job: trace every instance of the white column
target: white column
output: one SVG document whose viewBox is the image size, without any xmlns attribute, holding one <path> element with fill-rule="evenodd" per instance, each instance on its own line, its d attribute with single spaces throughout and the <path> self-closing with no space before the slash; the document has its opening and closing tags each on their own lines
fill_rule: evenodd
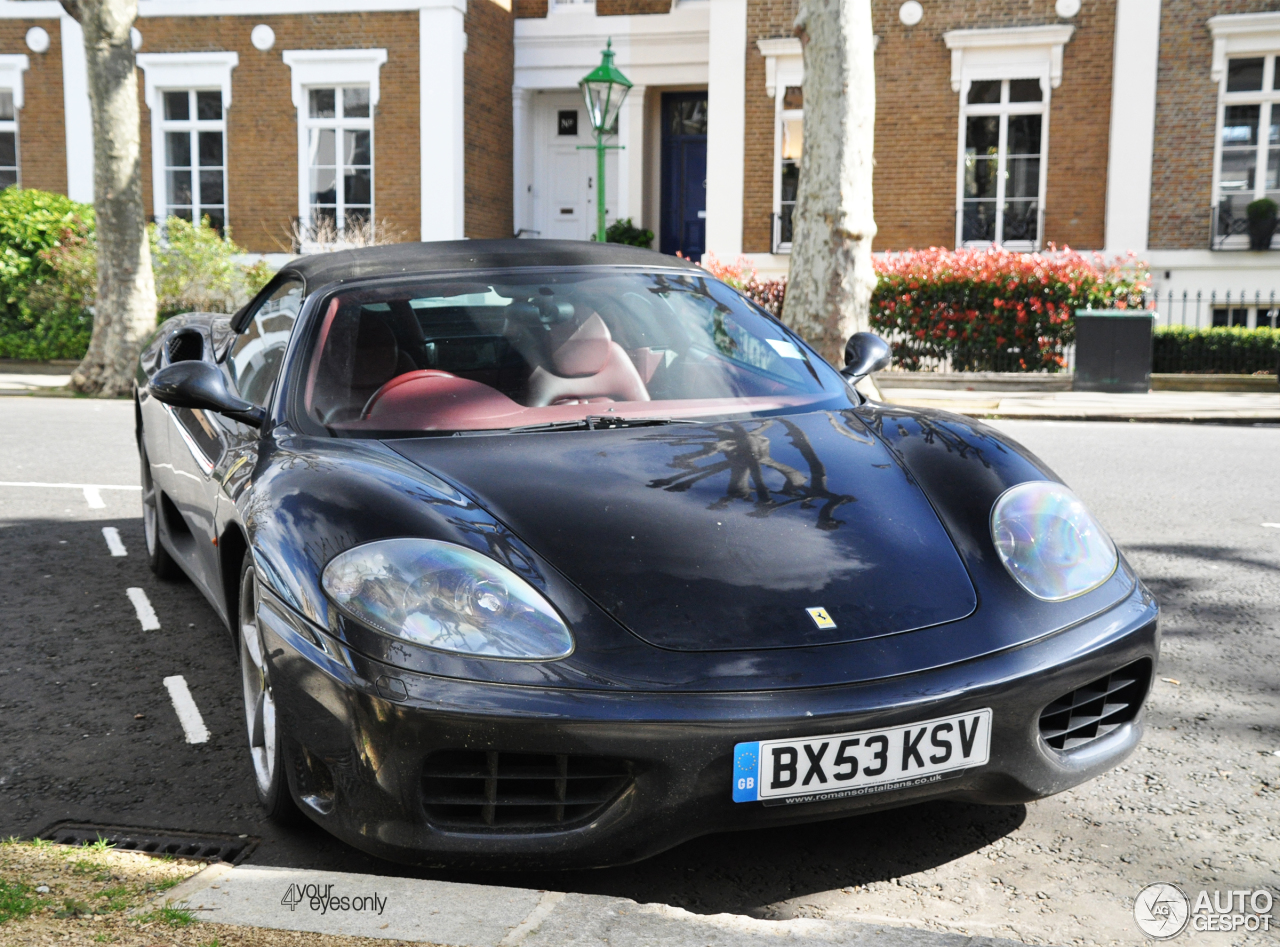
<svg viewBox="0 0 1280 947">
<path fill-rule="evenodd" d="M 706 249 L 723 260 L 733 260 L 742 250 L 744 173 L 745 115 L 746 0 L 710 0 L 708 78 L 707 209 Z"/>
<path fill-rule="evenodd" d="M 87 71 L 82 28 L 73 18 L 63 13 L 59 19 L 60 23 L 67 164 L 67 194 L 71 199 L 86 203 L 94 202 L 94 165 L 92 123 L 88 92 Z"/>
<path fill-rule="evenodd" d="M 618 143 L 625 147 L 617 153 L 618 158 L 616 219 L 631 218 L 634 225 L 643 226 L 644 117 L 645 86 L 637 85 L 632 87 L 620 113 Z"/>
<path fill-rule="evenodd" d="M 465 198 L 464 177 L 464 53 L 467 45 L 464 29 L 465 0 L 425 0 L 420 15 L 420 113 L 421 237 L 423 241 L 461 239 L 465 236 L 464 223 Z"/>
<path fill-rule="evenodd" d="M 1109 145 L 1105 230 L 1105 247 L 1109 252 L 1147 251 L 1150 219 L 1156 95 L 1161 7 L 1161 0 L 1117 0 Z"/>
<path fill-rule="evenodd" d="M 529 231 L 534 229 L 532 207 L 532 162 L 533 148 L 530 110 L 532 103 L 532 90 L 514 86 L 512 91 L 513 123 L 512 127 L 513 137 L 512 151 L 513 169 L 513 232 L 518 235 L 523 230 Z"/>
</svg>

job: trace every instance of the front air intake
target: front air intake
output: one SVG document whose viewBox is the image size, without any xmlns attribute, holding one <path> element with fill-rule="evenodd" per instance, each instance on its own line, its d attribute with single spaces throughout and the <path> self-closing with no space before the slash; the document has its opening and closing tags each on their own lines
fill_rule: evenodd
<svg viewBox="0 0 1280 947">
<path fill-rule="evenodd" d="M 1136 717 L 1147 692 L 1150 680 L 1151 662 L 1143 659 L 1062 696 L 1042 711 L 1039 722 L 1042 738 L 1054 749 L 1069 752 L 1103 737 Z"/>
<path fill-rule="evenodd" d="M 631 783 L 630 767 L 625 760 L 583 756 L 452 750 L 433 753 L 424 764 L 423 801 L 429 821 L 441 827 L 531 832 L 561 830 L 590 819 L 621 794 Z"/>
</svg>

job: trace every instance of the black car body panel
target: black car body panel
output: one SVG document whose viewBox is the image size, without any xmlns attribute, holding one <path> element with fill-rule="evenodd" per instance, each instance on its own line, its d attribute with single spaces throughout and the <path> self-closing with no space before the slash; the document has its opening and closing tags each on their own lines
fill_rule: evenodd
<svg viewBox="0 0 1280 947">
<path fill-rule="evenodd" d="M 1063 695 L 1124 667 L 1144 668 L 1143 695 L 1158 656 L 1157 607 L 1124 559 L 1100 587 L 1064 602 L 1042 602 L 1023 590 L 999 561 L 989 523 L 995 499 L 1017 483 L 1059 479 L 1041 461 L 998 431 L 964 417 L 868 402 L 770 417 L 721 418 L 663 427 L 366 439 L 316 435 L 290 413 L 324 296 L 335 286 L 386 276 L 508 266 L 689 266 L 633 249 L 534 241 L 471 242 L 355 251 L 291 263 L 265 291 L 293 279 L 308 287 L 261 430 L 209 411 L 168 407 L 149 394 L 147 380 L 170 361 L 198 357 L 221 365 L 252 304 L 234 318 L 195 313 L 165 322 L 142 354 L 138 375 L 138 434 L 161 498 L 161 541 L 231 627 L 243 556 L 252 556 L 265 591 L 260 616 L 274 670 L 291 787 L 310 817 L 350 843 L 390 858 L 475 865 L 594 865 L 635 860 L 704 832 L 825 818 L 942 795 L 988 802 L 1021 802 L 1060 791 L 1109 768 L 1131 751 L 1141 733 L 1141 695 L 1120 729 L 1067 753 L 1048 746 L 1039 729 L 1040 712 Z M 321 572 L 334 555 L 364 543 L 401 536 L 434 539 L 469 547 L 504 564 L 545 596 L 574 634 L 573 654 L 560 661 L 492 661 L 418 647 L 340 614 L 321 589 Z M 730 791 L 734 742 L 839 732 L 923 719 L 980 707 L 994 712 L 991 763 L 933 785 L 789 806 L 732 803 Z M 471 824 L 435 799 L 438 760 L 466 769 L 469 752 L 499 768 L 502 753 L 583 765 L 604 802 L 576 821 L 510 828 Z M 804 613 L 812 605 L 830 610 L 837 627 L 820 630 Z"/>
</svg>

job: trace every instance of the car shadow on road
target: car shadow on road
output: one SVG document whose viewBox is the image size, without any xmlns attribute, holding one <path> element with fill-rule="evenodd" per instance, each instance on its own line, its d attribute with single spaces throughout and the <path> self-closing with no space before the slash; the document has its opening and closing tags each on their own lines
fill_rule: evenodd
<svg viewBox="0 0 1280 947">
<path fill-rule="evenodd" d="M 713 835 L 696 839 L 635 865 L 589 871 L 449 874 L 434 876 L 454 880 L 599 894 L 674 905 L 699 914 L 732 913 L 771 919 L 792 917 L 793 906 L 783 903 L 817 893 L 905 876 L 944 864 L 974 852 L 1015 831 L 1025 820 L 1028 811 L 1024 805 L 993 806 L 937 801 L 887 811 L 812 824 Z"/>
</svg>

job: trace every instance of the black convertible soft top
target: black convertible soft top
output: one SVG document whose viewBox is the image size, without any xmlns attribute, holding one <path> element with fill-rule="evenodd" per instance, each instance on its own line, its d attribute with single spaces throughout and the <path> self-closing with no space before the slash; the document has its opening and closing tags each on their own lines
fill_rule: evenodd
<svg viewBox="0 0 1280 947">
<path fill-rule="evenodd" d="M 401 243 L 306 256 L 289 261 L 262 292 L 270 293 L 281 278 L 302 278 L 307 294 L 330 282 L 418 273 L 424 274 L 461 269 L 492 269 L 521 267 L 614 265 L 698 269 L 692 261 L 628 245 L 582 241 L 527 239 L 499 239 Z M 241 317 L 254 306 L 252 301 L 232 318 L 232 326 L 239 332 Z"/>
</svg>

